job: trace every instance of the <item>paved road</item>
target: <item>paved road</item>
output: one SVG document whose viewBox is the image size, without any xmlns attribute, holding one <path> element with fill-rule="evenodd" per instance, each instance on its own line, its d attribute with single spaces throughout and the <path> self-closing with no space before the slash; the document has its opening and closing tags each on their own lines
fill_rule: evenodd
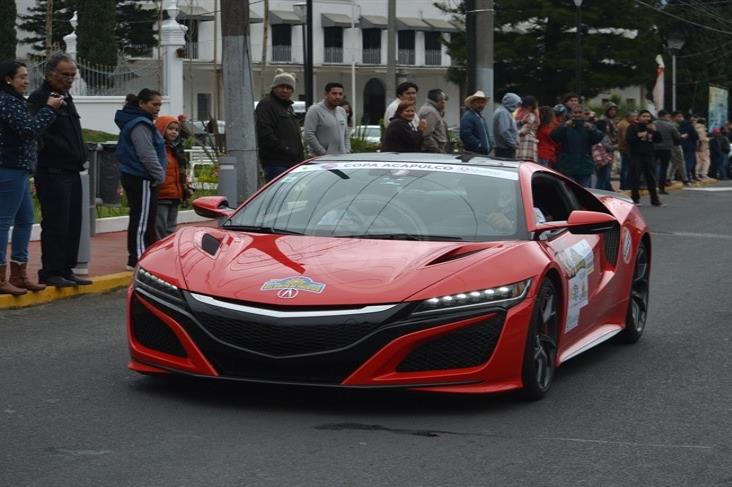
<svg viewBox="0 0 732 487">
<path fill-rule="evenodd" d="M 560 368 L 552 393 L 542 402 L 527 404 L 510 397 L 461 397 L 403 393 L 344 392 L 185 381 L 161 381 L 127 372 L 123 317 L 123 293 L 81 298 L 30 309 L 0 313 L 0 486 L 371 486 L 578 486 L 732 486 L 732 254 L 732 184 L 715 187 L 726 191 L 686 191 L 666 197 L 667 208 L 643 208 L 655 231 L 652 303 L 646 335 L 636 346 L 605 344 Z"/>
</svg>

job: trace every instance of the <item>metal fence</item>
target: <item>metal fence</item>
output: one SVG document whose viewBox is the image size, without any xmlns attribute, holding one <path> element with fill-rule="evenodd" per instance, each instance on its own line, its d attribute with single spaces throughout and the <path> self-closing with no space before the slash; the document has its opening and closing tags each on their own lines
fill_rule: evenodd
<svg viewBox="0 0 732 487">
<path fill-rule="evenodd" d="M 137 92 L 143 88 L 149 88 L 161 91 L 162 87 L 162 64 L 160 60 L 150 59 L 135 61 L 123 60 L 116 66 L 110 66 L 96 65 L 78 58 L 77 63 L 79 74 L 72 89 L 73 95 L 92 96 L 123 96 L 132 92 Z M 31 92 L 40 86 L 44 79 L 45 60 L 28 65 Z"/>
</svg>

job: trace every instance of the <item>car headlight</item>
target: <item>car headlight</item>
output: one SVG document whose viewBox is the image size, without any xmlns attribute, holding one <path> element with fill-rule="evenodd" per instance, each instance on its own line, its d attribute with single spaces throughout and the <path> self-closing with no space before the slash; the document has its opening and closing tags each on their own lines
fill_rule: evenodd
<svg viewBox="0 0 732 487">
<path fill-rule="evenodd" d="M 157 295 L 161 294 L 167 297 L 173 298 L 178 301 L 182 301 L 183 299 L 182 293 L 178 287 L 158 277 L 138 266 L 135 275 L 135 283 L 140 284 L 146 289 L 155 291 Z"/>
<path fill-rule="evenodd" d="M 527 279 L 516 283 L 490 288 L 436 297 L 421 301 L 413 313 L 417 314 L 430 313 L 467 309 L 486 306 L 494 306 L 509 307 L 516 304 L 525 298 L 531 283 L 531 279 Z"/>
</svg>

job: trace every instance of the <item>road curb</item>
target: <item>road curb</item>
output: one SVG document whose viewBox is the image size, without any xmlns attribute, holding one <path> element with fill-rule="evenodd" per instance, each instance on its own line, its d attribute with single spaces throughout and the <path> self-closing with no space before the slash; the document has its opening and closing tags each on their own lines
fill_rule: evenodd
<svg viewBox="0 0 732 487">
<path fill-rule="evenodd" d="M 711 186 L 717 184 L 719 181 L 716 179 L 711 178 L 707 178 L 696 182 L 690 183 L 689 187 L 698 187 Z M 672 191 L 682 190 L 686 187 L 680 182 L 674 182 L 670 185 L 665 188 L 667 192 Z M 641 189 L 639 194 L 642 196 L 646 196 L 649 194 L 647 189 Z M 629 197 L 631 196 L 631 190 L 621 190 L 620 192 L 624 194 Z"/>
<path fill-rule="evenodd" d="M 98 294 L 126 287 L 129 285 L 132 275 L 131 271 L 90 278 L 94 282 L 90 285 L 74 287 L 61 288 L 49 287 L 42 291 L 38 292 L 29 292 L 20 296 L 4 295 L 0 295 L 0 309 L 8 309 L 28 307 L 77 296 L 91 294 Z"/>
</svg>

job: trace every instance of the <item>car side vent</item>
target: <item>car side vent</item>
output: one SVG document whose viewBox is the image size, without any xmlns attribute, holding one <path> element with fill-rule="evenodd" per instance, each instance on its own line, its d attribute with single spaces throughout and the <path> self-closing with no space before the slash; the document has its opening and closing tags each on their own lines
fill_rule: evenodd
<svg viewBox="0 0 732 487">
<path fill-rule="evenodd" d="M 212 256 L 216 254 L 221 244 L 221 242 L 210 234 L 204 234 L 201 240 L 201 248 Z"/>
<path fill-rule="evenodd" d="M 611 230 L 606 231 L 604 235 L 604 247 L 605 253 L 608 263 L 614 266 L 617 264 L 618 255 L 619 251 L 620 239 L 620 228 L 616 224 L 616 227 Z"/>
</svg>

